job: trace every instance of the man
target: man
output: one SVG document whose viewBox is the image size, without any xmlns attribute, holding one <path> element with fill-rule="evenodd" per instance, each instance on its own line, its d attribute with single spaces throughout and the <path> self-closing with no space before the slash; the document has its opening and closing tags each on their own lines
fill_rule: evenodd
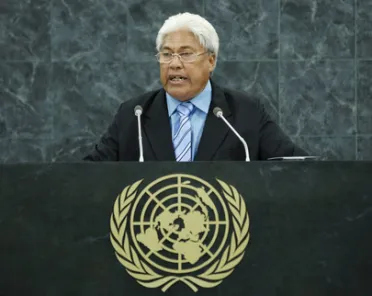
<svg viewBox="0 0 372 296">
<path fill-rule="evenodd" d="M 213 26 L 206 20 L 198 15 L 184 13 L 169 17 L 159 31 L 156 42 L 158 52 L 156 56 L 160 64 L 160 78 L 163 88 L 122 103 L 113 121 L 93 151 L 84 159 L 95 161 L 138 161 L 139 153 L 137 119 L 134 115 L 135 106 L 140 105 L 143 109 L 142 124 L 144 161 L 175 161 L 245 160 L 245 148 L 237 137 L 220 118 L 216 117 L 213 112 L 215 107 L 221 108 L 225 117 L 248 143 L 250 160 L 265 160 L 272 157 L 306 155 L 306 152 L 295 146 L 276 124 L 272 121 L 259 101 L 241 93 L 219 87 L 210 78 L 216 64 L 219 46 L 219 38 Z"/>
</svg>

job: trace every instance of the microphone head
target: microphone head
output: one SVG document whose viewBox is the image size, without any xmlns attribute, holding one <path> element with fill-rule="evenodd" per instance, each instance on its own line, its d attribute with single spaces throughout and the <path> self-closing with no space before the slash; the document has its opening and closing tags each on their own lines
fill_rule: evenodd
<svg viewBox="0 0 372 296">
<path fill-rule="evenodd" d="M 223 116 L 223 112 L 221 108 L 217 107 L 216 106 L 213 110 L 214 115 L 219 118 L 222 116 Z"/>
<path fill-rule="evenodd" d="M 143 111 L 143 109 L 140 105 L 136 105 L 138 106 L 135 106 L 134 110 L 134 114 L 137 116 L 141 115 Z"/>
</svg>

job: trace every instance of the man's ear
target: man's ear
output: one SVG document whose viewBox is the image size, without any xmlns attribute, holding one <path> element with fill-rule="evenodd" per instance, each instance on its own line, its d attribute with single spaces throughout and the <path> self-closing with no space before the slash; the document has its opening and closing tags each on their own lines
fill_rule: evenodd
<svg viewBox="0 0 372 296">
<path fill-rule="evenodd" d="M 213 72 L 215 68 L 216 64 L 216 58 L 215 54 L 209 54 L 208 58 L 209 64 L 210 65 L 209 72 Z"/>
</svg>

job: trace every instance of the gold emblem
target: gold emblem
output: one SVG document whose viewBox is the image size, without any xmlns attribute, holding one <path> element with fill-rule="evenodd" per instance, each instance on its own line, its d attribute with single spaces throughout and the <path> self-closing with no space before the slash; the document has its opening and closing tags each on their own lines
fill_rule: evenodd
<svg viewBox="0 0 372 296">
<path fill-rule="evenodd" d="M 138 189 L 143 180 L 137 182 L 124 188 L 121 194 L 116 199 L 110 223 L 111 233 L 111 240 L 117 259 L 126 269 L 128 273 L 142 285 L 149 288 L 161 288 L 164 292 L 177 282 L 183 282 L 195 292 L 200 288 L 211 288 L 220 284 L 224 278 L 230 275 L 242 259 L 249 240 L 249 219 L 245 203 L 242 197 L 234 187 L 220 180 L 216 179 L 222 189 L 222 196 L 219 191 L 204 180 L 193 175 L 179 174 L 175 174 L 162 177 L 152 182 L 138 193 Z"/>
</svg>

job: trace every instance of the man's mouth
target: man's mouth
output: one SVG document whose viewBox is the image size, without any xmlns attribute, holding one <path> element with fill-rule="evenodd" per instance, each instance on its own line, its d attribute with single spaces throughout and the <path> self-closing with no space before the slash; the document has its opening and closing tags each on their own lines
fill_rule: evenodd
<svg viewBox="0 0 372 296">
<path fill-rule="evenodd" d="M 173 82 L 179 82 L 187 80 L 187 77 L 179 75 L 169 75 L 169 80 Z"/>
</svg>

